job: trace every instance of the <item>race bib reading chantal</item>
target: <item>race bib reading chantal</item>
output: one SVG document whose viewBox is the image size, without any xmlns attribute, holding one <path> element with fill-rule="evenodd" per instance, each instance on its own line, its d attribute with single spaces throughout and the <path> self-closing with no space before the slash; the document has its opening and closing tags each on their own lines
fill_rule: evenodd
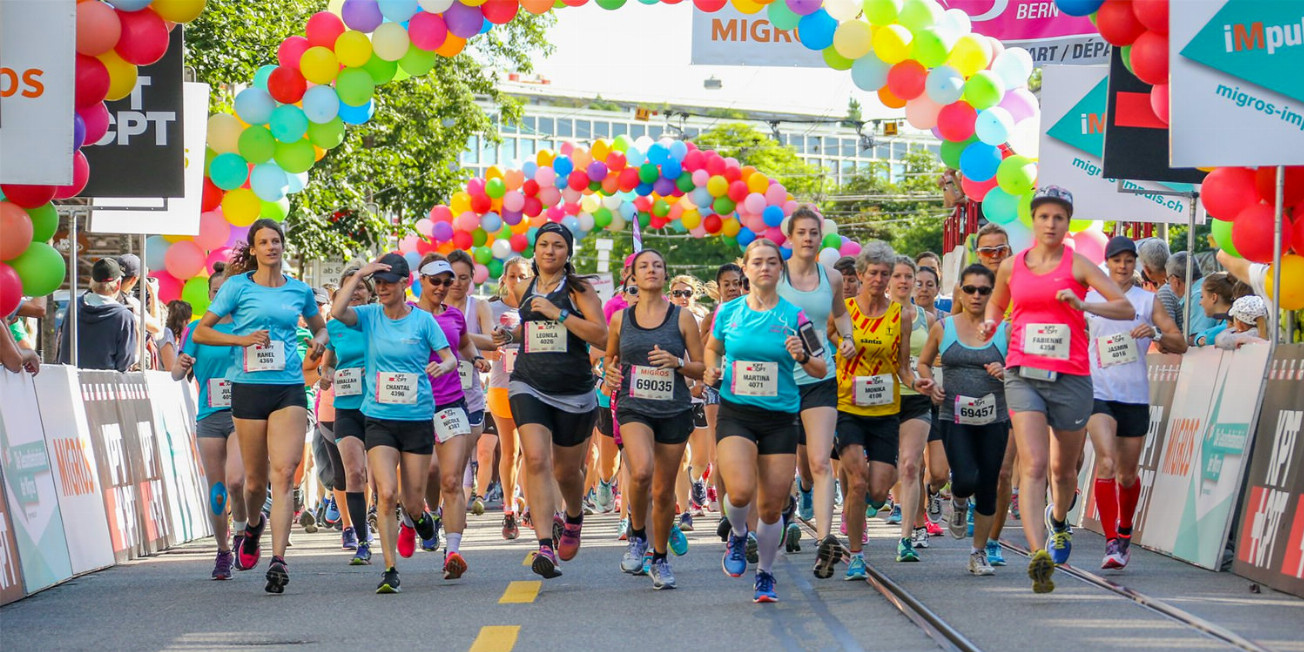
<svg viewBox="0 0 1304 652">
<path fill-rule="evenodd" d="M 381 404 L 412 405 L 417 404 L 418 392 L 418 374 L 410 373 L 382 372 L 377 372 L 376 387 L 376 401 Z"/>
<path fill-rule="evenodd" d="M 895 399 L 894 392 L 895 380 L 892 374 L 881 374 L 872 376 L 856 376 L 853 381 L 855 405 L 862 407 L 870 407 L 888 405 L 893 403 Z"/>
<path fill-rule="evenodd" d="M 556 352 L 563 353 L 567 351 L 567 345 L 566 328 L 558 321 L 531 321 L 525 323 L 525 334 L 524 349 L 526 353 L 541 353 Z"/>
<path fill-rule="evenodd" d="M 466 435 L 470 433 L 469 421 L 465 412 L 461 407 L 456 408 L 447 408 L 436 413 L 434 417 L 435 435 L 438 443 L 444 443 L 457 436 Z"/>
<path fill-rule="evenodd" d="M 342 369 L 337 369 L 333 380 L 336 397 L 341 397 L 358 396 L 362 395 L 362 368 L 344 368 Z"/>
<path fill-rule="evenodd" d="M 663 401 L 672 400 L 674 392 L 674 381 L 675 371 L 671 369 L 634 365 L 631 369 L 630 396 L 634 398 Z"/>
<path fill-rule="evenodd" d="M 207 384 L 209 404 L 209 408 L 231 408 L 231 403 L 232 385 L 229 380 L 218 378 L 211 378 Z"/>
<path fill-rule="evenodd" d="M 1065 324 L 1028 324 L 1024 330 L 1023 348 L 1025 354 L 1039 356 L 1057 360 L 1069 360 L 1071 334 L 1069 326 Z"/>
<path fill-rule="evenodd" d="M 732 364 L 731 391 L 736 396 L 777 397 L 777 376 L 778 364 L 771 362 L 734 361 Z"/>
<path fill-rule="evenodd" d="M 996 421 L 996 402 L 993 394 L 988 394 L 980 398 L 974 398 L 960 395 L 956 396 L 954 407 L 954 417 L 955 423 L 965 425 L 987 425 Z"/>
<path fill-rule="evenodd" d="M 285 362 L 284 345 L 280 342 L 274 341 L 265 346 L 248 346 L 244 348 L 244 372 L 280 371 L 285 369 Z"/>
<path fill-rule="evenodd" d="M 1097 351 L 1101 368 L 1104 368 L 1136 362 L 1139 358 L 1134 338 L 1129 333 L 1120 333 L 1113 335 L 1103 336 L 1096 338 Z"/>
</svg>

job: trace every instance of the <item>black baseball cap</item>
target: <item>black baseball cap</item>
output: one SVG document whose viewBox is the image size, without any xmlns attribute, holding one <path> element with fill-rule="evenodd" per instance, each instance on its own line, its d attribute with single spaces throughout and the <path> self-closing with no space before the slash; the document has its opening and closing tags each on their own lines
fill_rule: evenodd
<svg viewBox="0 0 1304 652">
<path fill-rule="evenodd" d="M 122 276 L 127 277 L 136 277 L 140 275 L 141 267 L 141 262 L 138 256 L 128 253 L 117 256 L 117 262 L 121 268 Z"/>
<path fill-rule="evenodd" d="M 119 280 L 123 277 L 122 269 L 118 261 L 112 258 L 101 258 L 94 263 L 92 269 L 92 280 L 96 282 L 107 282 Z"/>
<path fill-rule="evenodd" d="M 396 253 L 387 253 L 378 262 L 389 266 L 391 270 L 378 272 L 372 274 L 372 279 L 391 283 L 407 283 L 410 279 L 410 269 L 405 257 Z"/>
<path fill-rule="evenodd" d="M 1121 253 L 1129 252 L 1136 256 L 1137 254 L 1137 249 L 1133 240 L 1125 236 L 1115 236 L 1109 240 L 1105 249 L 1105 259 L 1109 259 Z"/>
</svg>

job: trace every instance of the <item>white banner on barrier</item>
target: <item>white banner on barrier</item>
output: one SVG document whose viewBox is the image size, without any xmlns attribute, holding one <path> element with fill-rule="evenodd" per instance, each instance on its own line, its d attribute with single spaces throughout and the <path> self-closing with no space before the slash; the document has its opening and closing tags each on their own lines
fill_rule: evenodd
<svg viewBox="0 0 1304 652">
<path fill-rule="evenodd" d="M 73 573 L 78 574 L 114 565 L 115 561 L 104 502 L 86 414 L 81 402 L 81 389 L 75 367 L 46 365 L 34 380 L 39 410 L 50 455 Z"/>
<path fill-rule="evenodd" d="M 211 521 L 208 516 L 207 485 L 196 448 L 194 400 L 187 400 L 185 393 L 194 392 L 190 383 L 173 381 L 168 372 L 145 372 L 154 416 L 159 459 L 163 466 L 165 489 L 169 498 L 169 511 L 172 524 L 170 531 L 176 544 L 212 535 Z"/>
</svg>

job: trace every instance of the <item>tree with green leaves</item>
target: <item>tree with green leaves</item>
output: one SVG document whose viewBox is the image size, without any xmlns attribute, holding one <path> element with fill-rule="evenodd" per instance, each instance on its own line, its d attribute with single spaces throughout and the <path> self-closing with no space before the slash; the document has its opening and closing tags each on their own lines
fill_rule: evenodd
<svg viewBox="0 0 1304 652">
<path fill-rule="evenodd" d="M 693 141 L 700 149 L 716 151 L 723 156 L 736 158 L 742 165 L 749 165 L 783 184 L 788 191 L 800 200 L 810 201 L 823 191 L 825 177 L 820 168 L 801 159 L 794 149 L 773 139 L 771 135 L 745 123 L 726 123 L 701 134 Z"/>
<path fill-rule="evenodd" d="M 946 214 L 936 182 L 942 171 L 942 165 L 930 151 L 919 149 L 908 152 L 903 162 L 903 174 L 899 181 L 894 181 L 887 162 L 875 162 L 837 188 L 822 204 L 825 216 L 839 223 L 840 234 L 861 242 L 872 239 L 879 239 L 889 243 L 900 253 L 914 255 L 924 251 L 941 252 L 943 243 L 943 226 Z"/>
</svg>

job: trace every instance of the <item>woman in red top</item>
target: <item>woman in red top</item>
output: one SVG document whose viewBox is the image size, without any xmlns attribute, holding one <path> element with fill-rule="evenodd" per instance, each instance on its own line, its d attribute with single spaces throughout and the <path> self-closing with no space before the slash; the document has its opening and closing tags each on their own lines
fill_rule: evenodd
<svg viewBox="0 0 1304 652">
<path fill-rule="evenodd" d="M 1024 518 L 1022 523 L 1032 555 L 1028 571 L 1036 593 L 1053 591 L 1052 575 L 1055 565 L 1067 563 L 1071 547 L 1071 531 L 1066 522 L 1076 488 L 1076 465 L 1084 447 L 1086 425 L 1093 401 L 1084 311 L 1117 320 L 1132 319 L 1135 311 L 1118 286 L 1092 261 L 1064 246 L 1074 205 L 1071 193 L 1054 185 L 1038 189 L 1032 203 L 1034 245 L 1001 263 L 983 327 L 984 338 L 990 337 L 1013 301 L 1011 336 L 1004 387 L 1020 458 Z M 1107 301 L 1088 303 L 1084 301 L 1088 287 L 1096 289 Z M 1048 465 L 1052 481 L 1052 504 L 1044 505 Z M 1035 517 L 1044 510 L 1045 523 Z M 1055 434 L 1048 438 L 1048 426 Z"/>
</svg>

